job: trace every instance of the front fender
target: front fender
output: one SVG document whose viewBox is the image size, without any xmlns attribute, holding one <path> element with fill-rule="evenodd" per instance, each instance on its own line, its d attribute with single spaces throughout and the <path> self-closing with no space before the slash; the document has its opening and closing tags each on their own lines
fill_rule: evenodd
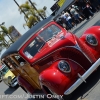
<svg viewBox="0 0 100 100">
<path fill-rule="evenodd" d="M 86 44 L 86 48 L 88 48 L 88 49 L 91 53 L 92 54 L 93 54 L 96 59 L 100 58 L 100 26 L 93 26 L 89 28 L 83 33 L 83 34 L 80 38 L 81 41 L 84 41 L 82 42 Z M 97 38 L 98 44 L 97 46 L 91 46 L 91 45 L 87 43 L 86 38 L 87 34 L 88 35 L 91 34 L 94 36 L 95 36 L 96 40 Z"/>
<path fill-rule="evenodd" d="M 66 61 L 70 64 L 71 70 L 71 72 L 69 73 L 65 73 L 61 72 L 58 68 L 58 63 L 59 61 L 56 62 L 52 64 L 52 66 L 45 70 L 41 73 L 40 72 L 39 79 L 40 83 L 43 89 L 43 86 L 45 86 L 49 89 L 57 94 L 59 94 L 59 95 L 64 93 L 64 91 L 70 87 L 76 80 L 78 77 L 77 78 L 77 73 L 83 74 L 84 72 L 84 71 L 81 66 L 74 62 L 70 60 L 68 60 Z"/>
</svg>

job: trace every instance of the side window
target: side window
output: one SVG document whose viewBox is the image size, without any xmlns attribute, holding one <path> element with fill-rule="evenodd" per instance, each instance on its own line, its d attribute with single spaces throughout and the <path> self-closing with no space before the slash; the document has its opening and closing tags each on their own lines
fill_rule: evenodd
<svg viewBox="0 0 100 100">
<path fill-rule="evenodd" d="M 18 55 L 15 55 L 14 57 L 17 61 L 20 66 L 23 66 L 26 62 L 23 58 Z"/>
<path fill-rule="evenodd" d="M 8 60 L 7 58 L 4 62 L 5 65 L 10 69 L 14 68 L 13 67 L 12 65 Z"/>
<path fill-rule="evenodd" d="M 45 42 L 38 37 L 36 37 L 36 39 L 35 37 L 33 41 L 31 41 L 31 42 L 24 50 L 24 54 L 25 54 L 27 58 L 32 59 L 33 57 L 34 56 L 35 56 L 38 51 L 42 48 L 45 43 Z"/>
<path fill-rule="evenodd" d="M 10 58 L 7 59 L 9 60 L 8 64 L 10 68 L 17 67 L 19 66 Z"/>
</svg>

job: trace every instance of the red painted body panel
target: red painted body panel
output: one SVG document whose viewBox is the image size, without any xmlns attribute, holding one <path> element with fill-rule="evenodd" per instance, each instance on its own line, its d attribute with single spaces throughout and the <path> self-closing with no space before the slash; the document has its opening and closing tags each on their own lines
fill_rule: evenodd
<svg viewBox="0 0 100 100">
<path fill-rule="evenodd" d="M 73 46 L 75 43 L 76 42 L 72 39 L 74 39 L 72 34 L 68 32 L 57 24 L 53 22 L 50 23 L 50 24 L 45 27 L 44 28 L 44 29 L 53 24 L 57 25 L 62 31 L 56 36 L 57 37 L 50 40 L 50 41 L 46 43 L 42 49 L 32 58 L 34 59 L 29 59 L 24 55 L 23 51 L 26 46 L 39 34 L 39 32 L 40 32 L 42 31 L 37 32 L 37 34 L 36 34 L 30 38 L 30 40 L 26 42 L 24 46 L 23 46 L 19 52 L 23 57 L 25 57 L 26 60 L 30 62 L 28 63 L 32 63 L 31 64 L 44 57 L 45 55 L 50 54 L 50 53 L 58 48 L 68 45 L 69 46 Z M 66 36 L 64 37 L 68 39 L 62 39 L 60 38 L 61 36 L 62 33 L 62 36 Z"/>
<path fill-rule="evenodd" d="M 54 63 L 53 64 L 52 66 L 45 70 L 40 74 L 39 79 L 41 81 L 41 85 L 43 85 L 47 87 L 54 92 L 58 94 L 63 94 L 65 90 L 69 88 L 76 80 L 78 77 L 77 78 L 77 73 L 80 73 L 81 75 L 85 72 L 81 66 L 74 62 L 68 59 L 65 60 L 70 64 L 71 70 L 71 72 L 66 74 L 66 73 L 61 72 L 58 68 L 58 62 L 60 61 L 58 61 Z"/>
<path fill-rule="evenodd" d="M 86 45 L 86 46 L 91 53 L 91 55 L 92 53 L 97 60 L 100 56 L 100 26 L 92 26 L 92 27 L 86 30 L 80 38 L 81 42 L 82 40 Z M 92 46 L 86 42 L 86 36 L 89 34 L 91 34 L 95 36 L 98 41 L 98 45 L 96 46 Z"/>
</svg>

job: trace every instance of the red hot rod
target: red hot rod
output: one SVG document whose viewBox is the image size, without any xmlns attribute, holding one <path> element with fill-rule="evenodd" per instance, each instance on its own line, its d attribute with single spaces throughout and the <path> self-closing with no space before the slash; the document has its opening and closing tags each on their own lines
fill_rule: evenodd
<svg viewBox="0 0 100 100">
<path fill-rule="evenodd" d="M 53 21 L 51 21 L 43 27 L 34 35 L 29 40 L 21 49 L 19 53 L 30 63 L 32 67 L 36 69 L 36 70 L 39 74 L 39 81 L 42 89 L 47 93 L 52 93 L 60 95 L 61 94 L 67 95 L 73 92 L 82 82 L 86 82 L 85 80 L 100 64 L 100 58 L 99 60 L 100 54 L 100 26 L 94 26 L 86 30 L 83 35 L 79 38 L 78 38 L 73 34 L 67 31 L 63 28 Z"/>
<path fill-rule="evenodd" d="M 63 28 L 55 22 L 53 21 L 47 22 L 49 23 L 41 24 L 41 28 L 37 25 L 23 36 L 21 38 L 17 44 L 19 55 L 24 58 L 24 60 L 28 62 L 32 68 L 33 67 L 39 74 L 39 81 L 41 88 L 44 91 L 48 94 L 49 93 L 61 95 L 68 95 L 72 93 L 82 82 L 86 82 L 86 78 L 93 72 L 95 71 L 100 64 L 100 26 L 94 26 L 87 29 L 80 38 L 79 38 L 73 34 Z M 38 28 L 38 30 L 36 30 L 37 28 L 35 27 L 39 27 Z M 21 44 L 22 41 L 22 46 Z M 18 46 L 19 44 L 19 48 Z"/>
<path fill-rule="evenodd" d="M 46 91 L 48 94 L 48 91 L 53 93 L 56 94 L 62 94 L 67 95 L 73 92 L 82 82 L 86 82 L 85 80 L 100 64 L 100 58 L 99 60 L 100 54 L 100 26 L 94 26 L 86 30 L 83 35 L 79 38 L 78 38 L 73 34 L 67 31 L 59 26 L 54 22 L 52 22 L 42 30 L 43 31 L 38 34 L 41 36 L 41 33 L 45 32 L 47 29 L 52 27 L 51 31 L 52 37 L 46 38 L 45 41 L 46 41 L 44 47 L 43 45 L 40 51 L 33 57 L 32 62 L 34 62 L 36 63 L 33 63 L 33 67 L 38 66 L 38 69 L 36 69 L 39 73 L 39 79 L 42 89 Z M 47 32 L 48 34 L 50 33 L 48 32 Z M 52 26 L 53 24 L 53 28 Z M 44 34 L 43 36 L 45 36 Z"/>
</svg>

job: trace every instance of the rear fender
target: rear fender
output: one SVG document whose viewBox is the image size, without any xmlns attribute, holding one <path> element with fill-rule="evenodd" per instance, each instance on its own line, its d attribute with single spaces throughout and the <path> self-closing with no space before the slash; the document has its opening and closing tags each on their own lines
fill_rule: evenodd
<svg viewBox="0 0 100 100">
<path fill-rule="evenodd" d="M 40 83 L 43 90 L 45 89 L 42 87 L 46 87 L 57 94 L 59 94 L 59 95 L 64 93 L 64 91 L 68 88 L 75 82 L 78 77 L 77 78 L 77 73 L 80 73 L 81 75 L 85 72 L 83 68 L 78 64 L 75 62 L 71 60 L 67 60 L 67 61 L 70 65 L 71 69 L 71 72 L 69 73 L 65 73 L 61 71 L 58 69 L 58 65 L 59 61 L 54 62 L 49 68 L 45 70 L 41 73 L 40 72 L 39 79 Z"/>
</svg>

